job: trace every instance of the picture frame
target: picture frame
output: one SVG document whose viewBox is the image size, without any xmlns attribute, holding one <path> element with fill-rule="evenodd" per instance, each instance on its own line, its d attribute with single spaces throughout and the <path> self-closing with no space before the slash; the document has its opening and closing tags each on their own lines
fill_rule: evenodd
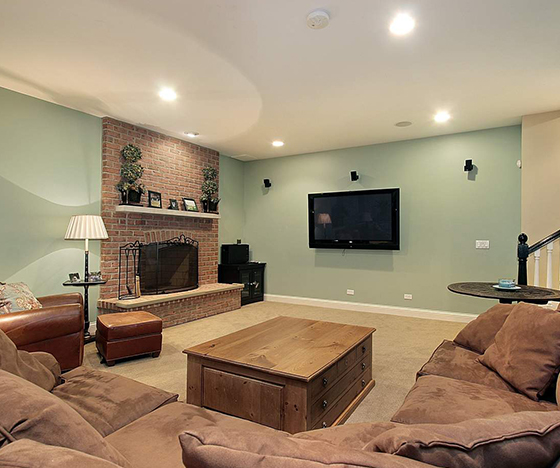
<svg viewBox="0 0 560 468">
<path fill-rule="evenodd" d="M 70 272 L 69 277 L 70 282 L 75 283 L 81 282 L 80 281 L 80 277 L 79 273 L 71 273 Z"/>
<path fill-rule="evenodd" d="M 183 203 L 185 212 L 186 211 L 195 212 L 199 212 L 198 207 L 195 200 L 191 198 L 183 198 Z"/>
<path fill-rule="evenodd" d="M 169 200 L 170 204 L 168 208 L 168 209 L 175 210 L 179 210 L 179 205 L 177 200 L 175 199 L 171 199 Z"/>
<path fill-rule="evenodd" d="M 149 190 L 148 193 L 148 206 L 154 208 L 162 208 L 162 202 L 161 193 Z"/>
<path fill-rule="evenodd" d="M 102 276 L 101 271 L 94 271 L 89 273 L 89 281 L 93 281 L 94 282 L 103 280 Z"/>
</svg>

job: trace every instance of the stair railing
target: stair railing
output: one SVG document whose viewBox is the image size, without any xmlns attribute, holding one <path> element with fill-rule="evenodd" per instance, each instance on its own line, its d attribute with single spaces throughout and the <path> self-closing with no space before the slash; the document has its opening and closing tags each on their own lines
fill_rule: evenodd
<svg viewBox="0 0 560 468">
<path fill-rule="evenodd" d="M 527 245 L 528 237 L 524 232 L 518 236 L 518 247 L 517 251 L 518 259 L 518 284 L 527 285 L 527 262 L 530 255 L 533 255 L 535 265 L 533 283 L 534 286 L 540 286 L 540 276 L 541 252 L 546 246 L 546 256 L 547 260 L 546 269 L 546 288 L 553 288 L 553 260 L 554 242 L 560 238 L 560 229 L 531 246 Z"/>
</svg>

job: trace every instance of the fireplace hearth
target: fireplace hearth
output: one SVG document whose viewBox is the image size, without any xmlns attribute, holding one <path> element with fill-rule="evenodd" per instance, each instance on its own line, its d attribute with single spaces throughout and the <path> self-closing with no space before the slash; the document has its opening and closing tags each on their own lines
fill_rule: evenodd
<svg viewBox="0 0 560 468">
<path fill-rule="evenodd" d="M 135 242 L 121 247 L 119 258 L 119 299 L 132 299 L 144 295 L 167 294 L 195 289 L 199 287 L 198 268 L 198 254 L 199 248 L 198 241 L 184 235 L 179 236 L 168 240 L 148 243 Z"/>
</svg>

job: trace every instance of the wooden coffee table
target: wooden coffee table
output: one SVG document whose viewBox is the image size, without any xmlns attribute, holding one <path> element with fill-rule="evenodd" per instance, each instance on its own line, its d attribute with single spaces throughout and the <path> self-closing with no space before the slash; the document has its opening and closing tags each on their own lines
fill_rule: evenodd
<svg viewBox="0 0 560 468">
<path fill-rule="evenodd" d="M 187 402 L 195 405 L 253 421 L 271 427 L 293 433 L 342 424 L 376 384 L 372 377 L 372 338 L 375 328 L 355 326 L 281 316 L 265 322 L 184 350 L 188 357 L 187 388 Z"/>
</svg>

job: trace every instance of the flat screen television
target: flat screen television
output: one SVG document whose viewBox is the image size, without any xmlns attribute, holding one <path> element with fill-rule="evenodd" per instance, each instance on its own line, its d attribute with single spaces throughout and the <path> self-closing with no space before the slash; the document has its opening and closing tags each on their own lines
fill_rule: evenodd
<svg viewBox="0 0 560 468">
<path fill-rule="evenodd" d="M 309 220 L 309 248 L 350 249 L 370 249 L 399 250 L 400 246 L 399 225 L 399 188 L 352 191 L 308 194 Z"/>
</svg>

